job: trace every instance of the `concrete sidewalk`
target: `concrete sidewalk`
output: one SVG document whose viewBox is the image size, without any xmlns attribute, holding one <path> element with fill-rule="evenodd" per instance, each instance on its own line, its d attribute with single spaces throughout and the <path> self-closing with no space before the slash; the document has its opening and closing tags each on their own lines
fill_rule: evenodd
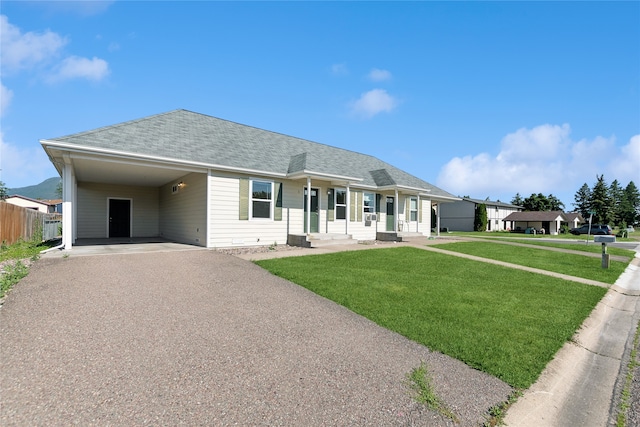
<svg viewBox="0 0 640 427">
<path fill-rule="evenodd" d="M 565 344 L 546 368 L 540 377 L 508 411 L 505 422 L 509 426 L 527 427 L 552 426 L 601 426 L 614 425 L 621 386 L 626 374 L 626 368 L 640 314 L 640 245 L 636 250 L 636 257 L 584 322 L 574 341 Z"/>
</svg>

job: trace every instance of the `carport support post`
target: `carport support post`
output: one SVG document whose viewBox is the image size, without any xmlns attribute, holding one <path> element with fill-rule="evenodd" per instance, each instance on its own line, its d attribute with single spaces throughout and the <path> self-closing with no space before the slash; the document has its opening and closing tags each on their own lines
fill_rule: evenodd
<svg viewBox="0 0 640 427">
<path fill-rule="evenodd" d="M 63 186 L 62 191 L 63 200 L 62 207 L 62 244 L 65 250 L 72 250 L 73 230 L 73 171 L 69 156 L 64 156 L 65 163 L 63 167 L 63 173 L 62 182 Z"/>
<path fill-rule="evenodd" d="M 610 255 L 607 253 L 606 248 L 606 242 L 602 242 L 602 267 L 603 269 L 607 269 L 609 268 L 610 260 Z"/>
</svg>

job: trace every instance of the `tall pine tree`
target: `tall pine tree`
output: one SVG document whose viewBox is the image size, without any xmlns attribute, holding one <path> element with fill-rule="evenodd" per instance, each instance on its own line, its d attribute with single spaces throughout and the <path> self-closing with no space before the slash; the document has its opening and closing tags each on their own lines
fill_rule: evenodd
<svg viewBox="0 0 640 427">
<path fill-rule="evenodd" d="M 611 221 L 611 200 L 609 196 L 609 189 L 604 179 L 604 175 L 597 176 L 597 181 L 591 191 L 590 204 L 591 209 L 594 213 L 594 217 L 593 219 L 594 223 L 598 223 L 609 224 Z"/>
<path fill-rule="evenodd" d="M 520 194 L 518 193 L 516 193 L 516 194 L 512 199 L 510 203 L 513 205 L 520 206 L 524 205 L 523 204 L 523 200 Z"/>
<path fill-rule="evenodd" d="M 574 202 L 573 204 L 575 208 L 585 219 L 589 217 L 589 212 L 591 208 L 590 204 L 591 196 L 591 190 L 587 184 L 585 182 L 574 196 Z"/>
<path fill-rule="evenodd" d="M 611 201 L 611 215 L 612 223 L 616 225 L 620 225 L 622 220 L 621 211 L 621 207 L 622 201 L 624 197 L 624 190 L 620 186 L 617 180 L 614 180 L 611 184 L 609 188 L 609 197 Z"/>
<path fill-rule="evenodd" d="M 632 180 L 630 181 L 623 191 L 623 197 L 620 206 L 620 212 L 621 222 L 625 222 L 627 226 L 634 226 L 640 224 L 640 192 Z"/>
</svg>

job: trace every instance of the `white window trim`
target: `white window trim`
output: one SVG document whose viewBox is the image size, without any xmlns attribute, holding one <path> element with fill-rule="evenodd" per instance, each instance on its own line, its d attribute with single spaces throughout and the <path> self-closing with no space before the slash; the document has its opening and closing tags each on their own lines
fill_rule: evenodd
<svg viewBox="0 0 640 427">
<path fill-rule="evenodd" d="M 409 213 L 408 222 L 418 222 L 419 220 L 419 207 L 418 205 L 419 201 L 417 197 L 410 197 L 409 209 Z M 415 206 L 415 210 L 412 206 L 412 203 L 415 199 L 416 203 Z M 412 219 L 413 215 L 412 214 L 413 212 L 417 213 L 415 215 L 416 219 L 414 220 Z"/>
<path fill-rule="evenodd" d="M 249 221 L 274 221 L 274 200 L 275 196 L 274 192 L 275 188 L 274 181 L 257 178 L 250 178 L 249 183 Z M 261 182 L 270 184 L 271 188 L 271 199 L 269 200 L 270 206 L 269 214 L 269 218 L 254 218 L 253 213 L 253 204 L 254 200 L 253 195 L 253 182 Z M 268 199 L 254 199 L 257 201 L 266 203 Z"/>
<path fill-rule="evenodd" d="M 371 192 L 364 192 L 362 193 L 362 197 L 363 221 L 364 221 L 367 214 L 371 215 L 376 213 L 376 197 L 375 193 Z M 372 199 L 371 211 L 367 211 L 366 209 L 365 202 L 365 195 L 366 195 L 369 194 L 373 196 Z"/>
</svg>

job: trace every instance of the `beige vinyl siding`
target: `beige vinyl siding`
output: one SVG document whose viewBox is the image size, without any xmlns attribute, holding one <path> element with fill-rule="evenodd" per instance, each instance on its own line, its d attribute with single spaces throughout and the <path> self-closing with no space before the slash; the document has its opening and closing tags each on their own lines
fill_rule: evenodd
<svg viewBox="0 0 640 427">
<path fill-rule="evenodd" d="M 427 236 L 431 236 L 431 228 L 435 226 L 431 224 L 431 217 L 432 207 L 431 200 L 427 199 L 421 199 L 420 202 L 422 209 L 422 213 L 421 217 L 422 220 L 420 224 L 419 231 L 423 234 Z"/>
<path fill-rule="evenodd" d="M 206 209 L 207 175 L 200 173 L 191 173 L 160 187 L 160 232 L 163 237 L 179 242 L 202 246 L 206 246 Z M 180 181 L 185 185 L 174 194 L 171 187 Z"/>
<path fill-rule="evenodd" d="M 131 237 L 155 237 L 159 235 L 159 212 L 158 189 L 154 187 L 126 186 L 79 182 L 77 188 L 77 238 L 108 238 L 108 198 L 130 199 L 133 209 Z"/>
<path fill-rule="evenodd" d="M 209 176 L 209 224 L 208 247 L 259 246 L 267 246 L 274 243 L 281 244 L 286 244 L 289 230 L 293 233 L 301 233 L 303 228 L 302 203 L 303 195 L 302 191 L 303 187 L 299 182 L 261 177 L 240 176 L 215 172 Z M 239 220 L 240 202 L 240 178 L 257 178 L 264 180 L 282 183 L 282 220 L 276 221 L 272 219 L 251 219 Z"/>
</svg>

